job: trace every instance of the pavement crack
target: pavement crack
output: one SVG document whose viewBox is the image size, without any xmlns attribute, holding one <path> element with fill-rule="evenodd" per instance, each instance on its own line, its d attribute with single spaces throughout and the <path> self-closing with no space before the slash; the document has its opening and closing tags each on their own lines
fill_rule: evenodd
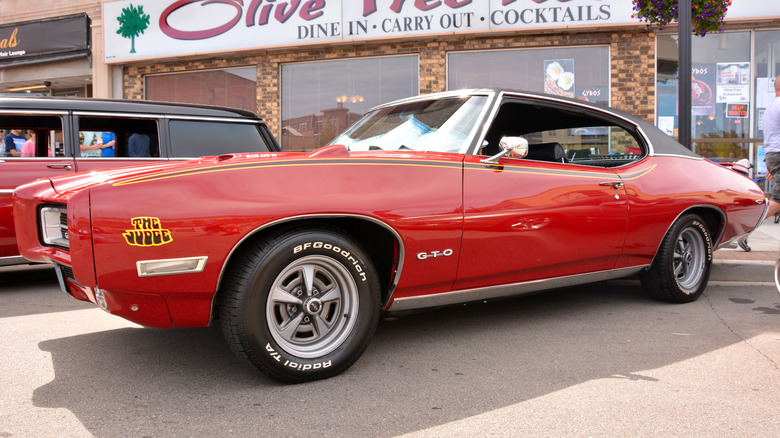
<svg viewBox="0 0 780 438">
<path fill-rule="evenodd" d="M 760 348 L 754 345 L 747 339 L 735 331 L 719 313 L 715 307 L 712 301 L 709 296 L 705 292 L 701 295 L 705 297 L 711 309 L 716 316 L 727 329 L 737 338 L 743 343 L 755 351 L 763 357 L 770 363 L 773 365 L 776 370 L 780 371 L 780 365 L 774 360 L 770 357 L 765 354 Z"/>
</svg>

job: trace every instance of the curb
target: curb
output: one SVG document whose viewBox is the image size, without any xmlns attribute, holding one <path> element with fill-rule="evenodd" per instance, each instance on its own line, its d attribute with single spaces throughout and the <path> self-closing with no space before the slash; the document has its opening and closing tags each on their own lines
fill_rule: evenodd
<svg viewBox="0 0 780 438">
<path fill-rule="evenodd" d="M 710 281 L 731 282 L 774 283 L 774 268 L 775 262 L 766 260 L 736 260 L 730 259 L 728 260 L 718 259 L 713 260 L 710 275 Z"/>
</svg>

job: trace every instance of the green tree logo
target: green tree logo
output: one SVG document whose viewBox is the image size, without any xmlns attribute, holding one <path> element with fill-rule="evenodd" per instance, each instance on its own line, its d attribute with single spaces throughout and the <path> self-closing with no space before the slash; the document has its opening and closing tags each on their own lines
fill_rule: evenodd
<svg viewBox="0 0 780 438">
<path fill-rule="evenodd" d="M 148 14 L 144 14 L 143 6 L 134 7 L 131 3 L 128 8 L 123 8 L 121 16 L 117 17 L 120 26 L 116 33 L 120 35 L 124 38 L 131 38 L 131 48 L 130 53 L 136 53 L 135 48 L 135 38 L 143 33 L 149 27 L 150 17 Z"/>
</svg>

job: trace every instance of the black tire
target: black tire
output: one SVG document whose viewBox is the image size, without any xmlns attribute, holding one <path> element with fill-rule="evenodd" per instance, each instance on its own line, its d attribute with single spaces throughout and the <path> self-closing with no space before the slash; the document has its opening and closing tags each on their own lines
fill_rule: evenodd
<svg viewBox="0 0 780 438">
<path fill-rule="evenodd" d="M 374 334 L 379 318 L 380 289 L 375 268 L 360 246 L 347 235 L 335 229 L 322 228 L 293 230 L 258 241 L 246 248 L 227 272 L 222 288 L 219 313 L 225 338 L 233 351 L 267 376 L 284 383 L 298 383 L 330 377 L 343 372 L 361 356 Z"/>
<path fill-rule="evenodd" d="M 683 303 L 695 301 L 703 292 L 708 282 L 712 260 L 712 244 L 708 227 L 699 216 L 691 213 L 678 219 L 667 233 L 663 240 L 650 268 L 640 276 L 642 286 L 648 295 L 655 299 L 675 303 Z"/>
</svg>

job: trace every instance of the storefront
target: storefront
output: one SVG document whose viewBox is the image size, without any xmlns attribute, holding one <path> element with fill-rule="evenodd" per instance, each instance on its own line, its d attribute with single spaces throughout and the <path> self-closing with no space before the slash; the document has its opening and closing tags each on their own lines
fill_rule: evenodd
<svg viewBox="0 0 780 438">
<path fill-rule="evenodd" d="M 475 87 L 505 87 L 579 98 L 618 108 L 656 122 L 674 134 L 676 126 L 676 37 L 674 33 L 652 32 L 632 17 L 632 2 L 625 0 L 372 0 L 244 1 L 104 1 L 105 63 L 122 66 L 124 98 L 170 100 L 249 108 L 264 117 L 286 150 L 311 150 L 325 143 L 367 109 L 390 100 L 425 93 Z M 743 0 L 729 12 L 727 32 L 694 39 L 694 64 L 721 65 L 723 78 L 747 65 L 748 100 L 736 102 L 740 89 L 710 88 L 724 93 L 711 109 L 702 103 L 698 109 L 696 138 L 738 126 L 749 137 L 761 136 L 753 114 L 761 109 L 752 83 L 777 73 L 757 57 L 772 57 L 774 52 L 762 55 L 760 40 L 780 28 L 780 6 L 757 0 Z M 698 43 L 718 48 L 711 56 L 696 48 Z M 725 53 L 721 38 L 727 40 Z"/>
<path fill-rule="evenodd" d="M 91 56 L 90 20 L 87 14 L 77 14 L 64 17 L 0 25 L 0 94 L 5 95 L 21 94 L 32 95 L 91 96 L 92 71 Z"/>
<path fill-rule="evenodd" d="M 763 112 L 774 97 L 774 80 L 780 73 L 780 30 L 756 26 L 728 25 L 723 33 L 707 35 L 703 38 L 694 38 L 692 45 L 692 122 L 691 130 L 694 150 L 704 156 L 722 160 L 735 160 L 746 158 L 757 165 L 755 176 L 765 175 L 762 144 L 763 134 Z M 657 115 L 656 124 L 671 135 L 676 135 L 678 127 L 677 122 L 677 34 L 659 34 L 658 38 Z"/>
</svg>

